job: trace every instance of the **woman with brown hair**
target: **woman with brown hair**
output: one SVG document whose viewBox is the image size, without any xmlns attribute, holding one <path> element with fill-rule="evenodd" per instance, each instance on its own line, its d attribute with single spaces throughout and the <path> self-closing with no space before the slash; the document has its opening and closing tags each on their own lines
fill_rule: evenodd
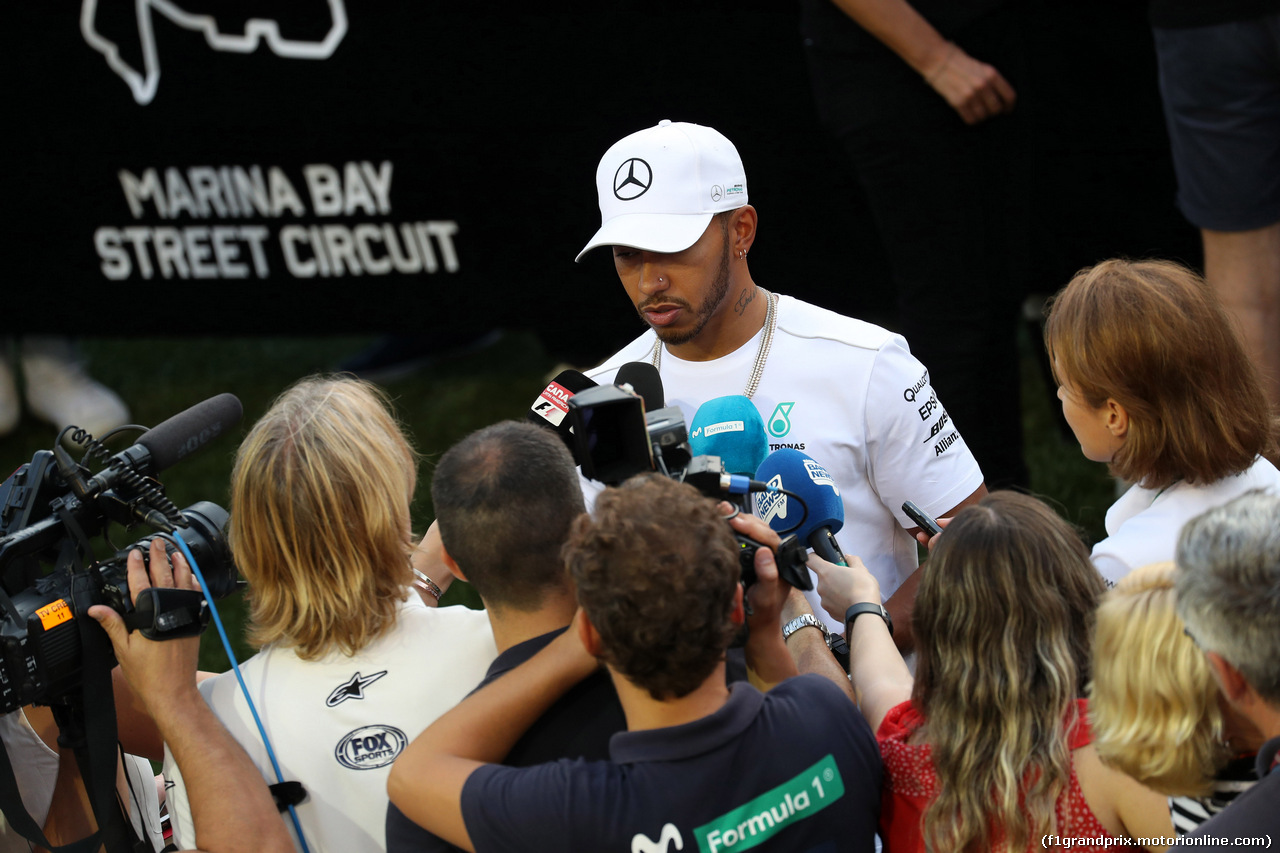
<svg viewBox="0 0 1280 853">
<path fill-rule="evenodd" d="M 1167 838 L 1172 832 L 1164 799 L 1101 763 L 1092 744 L 1081 686 L 1088 678 L 1092 616 L 1104 587 L 1076 533 L 1042 502 L 1017 492 L 994 492 L 956 515 L 939 537 L 925 566 L 913 613 L 919 667 L 914 679 L 894 646 L 887 623 L 873 614 L 880 601 L 877 583 L 854 556 L 842 567 L 811 557 L 823 606 L 829 613 L 852 617 L 845 625 L 851 653 L 851 675 L 863 713 L 876 731 L 885 765 L 880 831 L 887 851 L 1020 851 L 1055 846 L 1053 838 Z"/>
<path fill-rule="evenodd" d="M 1276 460 L 1276 421 L 1256 369 L 1244 350 L 1237 330 L 1209 286 L 1193 272 L 1172 262 L 1111 260 L 1082 271 L 1052 300 L 1044 335 L 1065 417 L 1088 459 L 1108 463 L 1114 476 L 1135 484 L 1107 510 L 1106 537 L 1094 547 L 1091 559 L 1110 584 L 1138 566 L 1172 560 L 1178 534 L 1184 522 L 1253 488 L 1280 489 L 1280 473 L 1267 457 Z"/>
</svg>

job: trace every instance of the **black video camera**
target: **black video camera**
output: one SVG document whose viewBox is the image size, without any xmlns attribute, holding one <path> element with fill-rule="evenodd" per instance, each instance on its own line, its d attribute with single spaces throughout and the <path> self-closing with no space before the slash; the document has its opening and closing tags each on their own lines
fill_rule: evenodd
<svg viewBox="0 0 1280 853">
<path fill-rule="evenodd" d="M 240 417 L 240 402 L 228 393 L 193 407 L 145 433 L 137 444 L 109 458 L 99 442 L 87 440 L 85 456 L 78 464 L 60 444 L 51 451 L 38 451 L 0 486 L 0 714 L 34 703 L 51 705 L 72 693 L 83 681 L 83 646 L 79 627 L 94 603 L 109 606 L 123 617 L 127 626 L 155 640 L 199 634 L 208 620 L 208 603 L 200 591 L 151 588 L 140 595 L 136 608 L 128 590 L 126 562 L 129 551 L 141 547 L 145 557 L 154 533 L 100 561 L 95 558 L 92 541 L 114 521 L 129 530 L 141 522 L 182 539 L 193 555 L 215 600 L 229 594 L 237 585 L 237 573 L 223 532 L 229 515 L 220 507 L 204 500 L 179 511 L 165 495 L 163 485 L 148 476 L 203 445 Z M 96 459 L 107 464 L 93 476 L 84 463 Z"/>
<path fill-rule="evenodd" d="M 705 495 L 718 500 L 726 498 L 729 477 L 719 456 L 693 456 L 688 441 L 688 428 L 679 407 L 665 407 L 646 413 L 642 397 L 614 385 L 601 385 L 578 392 L 569 399 L 568 408 L 583 476 L 613 486 L 637 474 L 656 471 L 666 476 L 692 485 Z M 812 589 L 807 567 L 805 546 L 793 535 L 787 535 L 775 553 L 780 577 L 789 584 L 801 589 Z M 761 543 L 735 531 L 744 587 L 755 582 L 754 556 Z"/>
</svg>

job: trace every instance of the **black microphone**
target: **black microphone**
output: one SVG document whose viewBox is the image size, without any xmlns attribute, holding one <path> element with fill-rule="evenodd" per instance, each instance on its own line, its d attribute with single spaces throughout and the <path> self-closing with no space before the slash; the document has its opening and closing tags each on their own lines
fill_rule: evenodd
<svg viewBox="0 0 1280 853">
<path fill-rule="evenodd" d="M 166 469 L 225 432 L 239 421 L 243 411 L 241 403 L 233 394 L 223 393 L 193 406 L 169 418 L 142 435 L 135 444 L 111 457 L 106 469 L 86 482 L 86 494 L 97 494 L 112 486 L 126 470 L 141 475 L 150 475 Z"/>
<path fill-rule="evenodd" d="M 645 362 L 627 362 L 619 368 L 613 384 L 618 385 L 628 384 L 643 399 L 646 412 L 653 412 L 665 406 L 663 385 L 658 371 L 652 364 Z"/>
<path fill-rule="evenodd" d="M 567 369 L 560 372 L 546 387 L 535 400 L 526 414 L 526 421 L 544 427 L 556 432 L 574 457 L 575 464 L 580 464 L 578 457 L 571 421 L 567 418 L 569 398 L 589 388 L 597 387 L 597 383 L 575 369 Z"/>
</svg>

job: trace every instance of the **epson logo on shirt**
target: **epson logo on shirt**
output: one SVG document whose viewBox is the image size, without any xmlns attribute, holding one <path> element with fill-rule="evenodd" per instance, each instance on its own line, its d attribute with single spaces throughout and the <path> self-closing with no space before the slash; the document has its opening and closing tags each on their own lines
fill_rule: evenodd
<svg viewBox="0 0 1280 853">
<path fill-rule="evenodd" d="M 384 725 L 372 725 L 357 729 L 344 736 L 335 749 L 335 759 L 346 768 L 357 770 L 367 770 L 389 766 L 407 746 L 408 739 L 404 732 L 395 727 Z"/>
<path fill-rule="evenodd" d="M 743 420 L 739 420 L 707 425 L 704 429 L 704 435 L 709 438 L 714 435 L 727 432 L 741 432 L 745 431 L 745 425 Z"/>
</svg>

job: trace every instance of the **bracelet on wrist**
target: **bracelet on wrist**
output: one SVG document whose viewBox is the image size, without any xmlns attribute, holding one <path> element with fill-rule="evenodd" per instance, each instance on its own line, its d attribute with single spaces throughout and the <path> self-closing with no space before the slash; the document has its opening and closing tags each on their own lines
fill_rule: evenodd
<svg viewBox="0 0 1280 853">
<path fill-rule="evenodd" d="M 822 634 L 825 642 L 830 648 L 831 640 L 831 635 L 826 625 L 812 614 L 803 614 L 784 625 L 782 630 L 784 643 L 793 634 L 800 629 L 806 627 L 812 627 L 818 629 Z"/>
<path fill-rule="evenodd" d="M 413 575 L 416 577 L 413 583 L 414 586 L 432 596 L 438 603 L 441 598 L 443 593 L 439 586 L 426 575 L 416 568 L 412 568 Z"/>
<path fill-rule="evenodd" d="M 937 80 L 947 68 L 957 49 L 957 47 L 954 42 L 948 42 L 948 46 L 947 51 L 939 65 L 926 77 L 926 82 L 931 85 Z"/>
</svg>

